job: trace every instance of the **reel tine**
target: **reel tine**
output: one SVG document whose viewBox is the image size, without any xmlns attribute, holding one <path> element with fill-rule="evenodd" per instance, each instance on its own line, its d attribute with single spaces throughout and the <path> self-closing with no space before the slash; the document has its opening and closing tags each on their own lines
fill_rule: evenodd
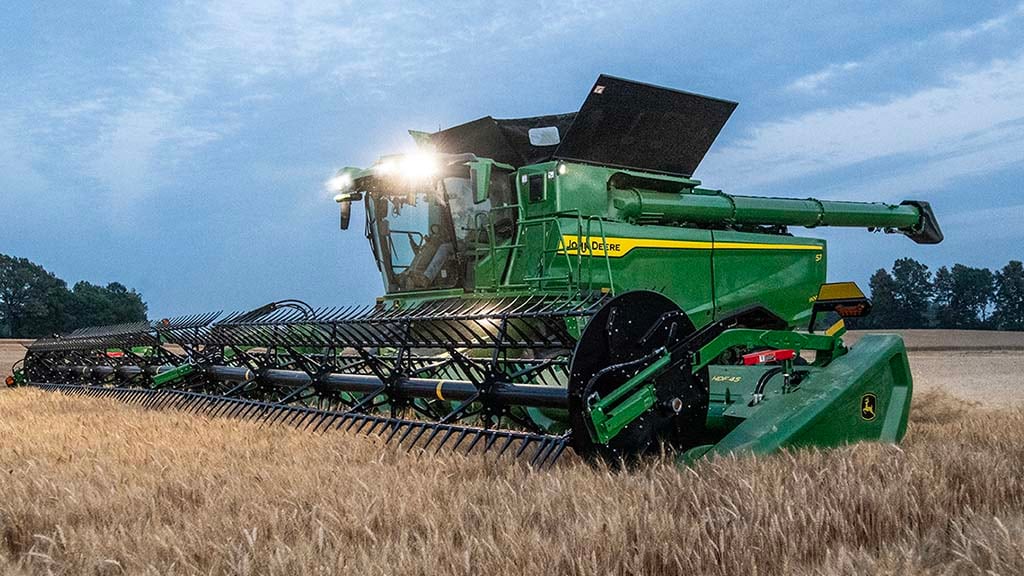
<svg viewBox="0 0 1024 576">
<path fill-rule="evenodd" d="M 385 441 L 386 444 L 390 442 L 400 430 L 402 426 L 401 422 L 396 422 L 393 427 L 392 431 Z"/>
<path fill-rule="evenodd" d="M 482 451 L 484 453 L 489 452 L 499 438 L 500 437 L 506 435 L 501 432 L 493 432 L 489 434 Z"/>
<path fill-rule="evenodd" d="M 333 412 L 321 419 L 313 429 L 312 432 L 316 433 L 320 432 L 322 427 L 325 430 L 329 429 L 333 424 L 335 420 L 336 420 L 343 415 Z"/>
<path fill-rule="evenodd" d="M 487 431 L 480 429 L 476 431 L 473 439 L 467 449 L 465 450 L 464 454 L 470 454 L 475 447 L 481 438 Z"/>
<path fill-rule="evenodd" d="M 441 428 L 438 424 L 434 424 L 431 428 L 429 437 L 427 437 L 427 442 L 423 446 L 423 451 L 430 447 L 430 443 L 434 441 L 438 434 L 440 434 Z"/>
<path fill-rule="evenodd" d="M 357 428 L 356 433 L 362 433 L 366 435 L 372 434 L 374 429 L 380 422 L 375 419 L 372 420 L 365 415 L 361 415 L 359 427 Z M 370 424 L 370 429 L 364 432 L 364 427 L 368 424 Z"/>
<path fill-rule="evenodd" d="M 432 423 L 425 423 L 419 432 L 412 440 L 410 444 L 410 449 L 416 446 L 427 431 L 430 430 L 433 432 L 436 428 L 436 424 Z"/>
<path fill-rule="evenodd" d="M 142 406 L 143 408 L 150 409 L 161 399 L 161 394 L 157 391 L 151 391 L 146 394 L 146 398 L 143 399 Z"/>
<path fill-rule="evenodd" d="M 288 413 L 282 406 L 282 409 L 271 411 L 264 416 L 260 417 L 261 426 L 266 425 L 274 425 L 281 424 L 282 419 L 286 418 Z"/>
<path fill-rule="evenodd" d="M 553 466 L 560 457 L 568 445 L 568 438 L 565 438 L 559 443 L 557 448 L 554 452 L 549 459 L 549 466 Z"/>
<path fill-rule="evenodd" d="M 356 432 L 360 432 L 365 424 L 366 419 L 365 419 L 364 415 L 357 413 L 349 413 L 345 415 L 349 417 L 348 423 L 345 427 L 345 431 L 351 431 L 355 424 L 359 423 L 360 425 Z M 339 427 L 344 424 L 343 421 L 339 426 Z"/>
<path fill-rule="evenodd" d="M 442 450 L 444 446 L 454 433 L 456 431 L 452 428 L 448 427 L 444 435 L 440 441 L 437 448 L 434 453 L 436 455 Z"/>
<path fill-rule="evenodd" d="M 293 422 L 293 426 L 297 429 L 302 427 L 310 418 L 314 416 L 314 412 L 310 410 L 302 410 L 297 420 Z"/>
<path fill-rule="evenodd" d="M 236 403 L 236 400 L 229 398 L 225 398 L 218 409 L 213 415 L 215 417 L 223 417 L 225 413 L 231 409 Z"/>
<path fill-rule="evenodd" d="M 331 417 L 331 413 L 323 412 L 315 412 L 312 418 L 308 419 L 302 429 L 303 431 L 307 431 L 311 425 L 315 422 L 317 423 L 316 429 L 326 420 Z"/>
<path fill-rule="evenodd" d="M 158 390 L 155 395 L 156 397 L 152 406 L 152 409 L 161 409 L 165 407 L 168 403 L 174 399 L 174 395 L 164 390 Z"/>
<path fill-rule="evenodd" d="M 528 446 L 532 443 L 533 439 L 528 436 L 522 438 L 518 449 L 514 454 L 514 458 L 518 459 L 524 453 Z"/>
<path fill-rule="evenodd" d="M 456 451 L 465 438 L 469 433 L 469 428 L 463 428 L 459 436 L 454 444 L 451 449 L 453 452 Z"/>
<path fill-rule="evenodd" d="M 401 437 L 398 442 L 399 445 L 403 444 L 414 430 L 421 426 L 418 424 L 408 424 L 405 431 Z M 425 425 L 421 430 L 426 430 Z M 411 449 L 411 444 L 406 447 Z M 413 445 L 415 442 L 413 440 Z"/>
<path fill-rule="evenodd" d="M 348 414 L 341 414 L 333 421 L 326 427 L 324 428 L 323 432 L 326 433 L 332 426 L 336 429 L 340 429 L 344 423 L 353 417 Z M 337 422 L 337 424 L 334 423 Z"/>
<path fill-rule="evenodd" d="M 553 439 L 539 457 L 538 461 L 535 465 L 537 469 L 541 469 L 545 467 L 545 464 L 558 447 L 564 443 L 559 439 Z"/>
<path fill-rule="evenodd" d="M 536 468 L 539 460 L 542 456 L 549 448 L 550 441 L 546 438 L 541 441 L 529 463 L 532 466 Z"/>
<path fill-rule="evenodd" d="M 390 424 L 389 419 L 375 416 L 371 414 L 366 414 L 367 422 L 369 425 L 362 433 L 367 436 L 374 435 L 382 436 Z"/>
<path fill-rule="evenodd" d="M 288 425 L 287 419 L 293 415 L 292 408 L 287 406 L 269 405 L 271 406 L 259 406 L 258 409 L 252 412 L 248 419 L 257 423 L 261 429 L 273 425 Z"/>
<path fill-rule="evenodd" d="M 238 414 L 245 408 L 246 405 L 247 404 L 241 401 L 237 401 L 232 407 L 228 409 L 226 413 L 226 417 L 231 418 L 236 418 Z"/>
<path fill-rule="evenodd" d="M 502 456 L 513 443 L 514 441 L 514 436 L 510 434 L 507 437 L 505 442 L 499 450 L 496 456 L 496 459 L 500 459 Z"/>
<path fill-rule="evenodd" d="M 246 417 L 246 421 L 255 422 L 260 429 L 267 427 L 267 421 L 273 419 L 276 423 L 278 414 L 287 415 L 287 413 L 283 407 L 261 405 L 257 404 L 251 412 Z"/>
<path fill-rule="evenodd" d="M 264 407 L 258 402 L 250 402 L 247 408 L 241 412 L 239 418 L 246 420 L 251 420 L 255 418 L 264 411 Z"/>
</svg>

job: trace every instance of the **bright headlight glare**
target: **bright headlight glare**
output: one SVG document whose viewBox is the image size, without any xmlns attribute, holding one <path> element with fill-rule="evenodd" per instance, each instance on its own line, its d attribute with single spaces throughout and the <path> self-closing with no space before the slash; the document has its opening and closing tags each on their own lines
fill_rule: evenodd
<svg viewBox="0 0 1024 576">
<path fill-rule="evenodd" d="M 377 165 L 374 169 L 377 174 L 382 175 L 388 175 L 394 173 L 398 169 L 397 163 L 393 160 L 389 159 L 382 162 Z"/>
<path fill-rule="evenodd" d="M 429 177 L 434 175 L 438 170 L 436 159 L 433 155 L 420 153 L 418 154 L 411 154 L 403 157 L 400 167 L 401 174 L 406 178 L 411 179 L 420 179 Z"/>
<path fill-rule="evenodd" d="M 327 181 L 326 186 L 329 191 L 336 191 L 334 192 L 344 191 L 348 189 L 352 186 L 353 182 L 352 176 L 346 172 L 335 176 Z"/>
</svg>

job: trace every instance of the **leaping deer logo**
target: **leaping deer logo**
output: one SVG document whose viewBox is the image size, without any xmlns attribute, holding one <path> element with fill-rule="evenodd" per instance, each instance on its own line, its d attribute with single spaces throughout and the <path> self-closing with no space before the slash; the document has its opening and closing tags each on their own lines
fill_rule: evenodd
<svg viewBox="0 0 1024 576">
<path fill-rule="evenodd" d="M 876 406 L 876 399 L 875 395 L 870 393 L 863 396 L 861 402 L 861 415 L 864 420 L 874 420 L 876 414 L 875 410 Z"/>
</svg>

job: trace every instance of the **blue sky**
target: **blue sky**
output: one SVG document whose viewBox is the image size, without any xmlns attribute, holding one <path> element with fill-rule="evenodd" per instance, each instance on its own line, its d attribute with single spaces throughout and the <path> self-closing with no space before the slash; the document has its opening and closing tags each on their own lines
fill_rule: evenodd
<svg viewBox="0 0 1024 576">
<path fill-rule="evenodd" d="M 486 115 L 513 117 L 575 110 L 600 72 L 740 101 L 739 107 L 695 177 L 733 193 L 893 201 L 910 198 L 932 201 L 947 237 L 941 246 L 918 246 L 903 238 L 848 231 L 814 233 L 830 239 L 830 276 L 864 282 L 872 271 L 905 254 L 935 266 L 954 262 L 993 267 L 1024 256 L 1024 3 L 863 2 L 832 6 L 819 2 L 617 2 L 606 5 L 579 1 L 506 3 L 496 9 L 490 2 L 382 2 L 364 5 L 335 1 L 184 2 L 161 6 L 148 2 L 20 2 L 6 3 L 0 32 L 0 252 L 28 257 L 66 279 L 124 283 L 143 292 L 154 317 L 196 311 L 253 307 L 271 300 L 296 296 L 317 305 L 367 302 L 381 291 L 380 280 L 360 232 L 338 232 L 336 207 L 321 184 L 340 166 L 368 164 L 382 154 L 411 148 L 405 129 L 434 130 Z"/>
</svg>

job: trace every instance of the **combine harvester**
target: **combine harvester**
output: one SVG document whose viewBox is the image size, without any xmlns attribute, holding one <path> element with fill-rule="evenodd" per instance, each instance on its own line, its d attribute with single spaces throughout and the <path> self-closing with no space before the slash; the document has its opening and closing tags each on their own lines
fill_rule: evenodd
<svg viewBox="0 0 1024 576">
<path fill-rule="evenodd" d="M 319 431 L 342 429 L 374 434 L 410 447 L 516 454 L 539 466 L 553 462 L 569 447 L 582 456 L 629 460 L 669 445 L 686 461 L 731 452 L 767 453 L 788 447 L 829 446 L 864 440 L 898 442 L 907 426 L 912 384 L 904 343 L 895 335 L 867 335 L 851 348 L 843 345 L 843 318 L 866 315 L 871 304 L 853 283 L 827 284 L 825 241 L 792 236 L 789 227 L 844 226 L 905 235 L 921 245 L 941 242 L 942 234 L 927 202 L 907 201 L 899 205 L 730 195 L 703 187 L 691 176 L 737 104 L 601 75 L 577 113 L 508 120 L 487 117 L 432 134 L 412 132 L 421 152 L 384 157 L 368 169 L 345 168 L 331 182 L 341 209 L 341 229 L 348 228 L 353 201 L 365 206 L 365 233 L 387 290 L 373 307 L 314 309 L 299 301 L 276 302 L 246 313 L 195 315 L 149 323 L 85 329 L 30 344 L 19 381 L 39 388 L 209 414 L 287 423 Z"/>
</svg>

